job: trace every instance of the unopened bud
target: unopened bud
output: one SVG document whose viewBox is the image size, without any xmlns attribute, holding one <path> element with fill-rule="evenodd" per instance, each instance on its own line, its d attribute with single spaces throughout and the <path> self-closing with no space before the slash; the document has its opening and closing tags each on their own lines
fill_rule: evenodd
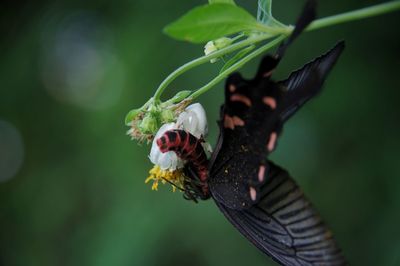
<svg viewBox="0 0 400 266">
<path fill-rule="evenodd" d="M 130 125 L 133 120 L 138 116 L 141 111 L 140 107 L 139 109 L 134 109 L 128 112 L 128 113 L 125 118 L 125 123 L 128 127 Z"/>
<path fill-rule="evenodd" d="M 167 123 L 171 122 L 175 120 L 175 116 L 174 112 L 169 109 L 166 109 L 161 112 L 161 120 L 163 124 L 166 123 Z"/>
<path fill-rule="evenodd" d="M 224 48 L 232 44 L 232 39 L 227 37 L 223 37 L 221 38 L 220 38 L 214 41 L 215 47 L 219 50 Z"/>
<path fill-rule="evenodd" d="M 216 51 L 224 48 L 232 44 L 232 39 L 225 37 L 223 37 L 213 41 L 210 41 L 205 45 L 204 50 L 205 55 L 208 55 Z M 218 58 L 214 58 L 209 61 L 212 63 L 214 63 L 218 61 L 220 59 Z"/>
<path fill-rule="evenodd" d="M 146 115 L 140 123 L 139 126 L 140 131 L 145 134 L 151 134 L 155 133 L 158 129 L 158 123 L 156 117 L 150 113 Z"/>
</svg>

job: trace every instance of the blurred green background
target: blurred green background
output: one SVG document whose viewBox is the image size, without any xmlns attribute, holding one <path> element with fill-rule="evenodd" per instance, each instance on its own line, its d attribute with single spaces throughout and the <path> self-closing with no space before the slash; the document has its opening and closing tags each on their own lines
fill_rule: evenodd
<svg viewBox="0 0 400 266">
<path fill-rule="evenodd" d="M 0 265 L 117 265 L 275 265 L 272 261 L 256 249 L 233 228 L 211 201 L 197 204 L 183 200 L 179 192 L 172 194 L 169 186 L 161 187 L 156 194 L 144 182 L 151 165 L 148 159 L 149 147 L 129 141 L 123 121 L 126 112 L 145 103 L 165 76 L 182 64 L 202 54 L 203 47 L 175 41 L 162 34 L 161 29 L 189 9 L 206 1 L 93 1 L 5 0 L 0 6 Z M 283 78 L 292 70 L 328 49 L 339 39 L 346 39 L 346 50 L 327 82 L 323 94 L 304 108 L 286 126 L 272 159 L 290 171 L 329 223 L 352 265 L 400 265 L 400 139 L 399 70 L 400 62 L 399 12 L 304 34 L 290 48 L 275 77 Z M 209 65 L 190 72 L 175 82 L 165 96 L 173 95 L 177 90 L 198 88 L 219 71 L 217 65 Z M 217 128 L 215 123 L 222 100 L 222 83 L 213 90 L 200 98 L 207 111 L 210 129 L 209 142 L 215 143 Z M 376 4 L 373 0 L 319 0 L 319 17 Z M 274 15 L 287 23 L 293 23 L 304 1 L 281 0 L 274 2 Z M 245 76 L 251 77 L 259 63 L 257 59 L 243 69 Z M 257 1 L 238 1 L 255 14 Z"/>
</svg>

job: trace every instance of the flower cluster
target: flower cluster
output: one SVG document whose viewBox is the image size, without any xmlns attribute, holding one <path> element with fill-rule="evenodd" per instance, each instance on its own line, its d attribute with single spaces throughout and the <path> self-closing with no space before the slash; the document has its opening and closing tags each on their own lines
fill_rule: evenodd
<svg viewBox="0 0 400 266">
<path fill-rule="evenodd" d="M 130 110 L 125 118 L 125 124 L 130 127 L 127 133 L 132 138 L 141 142 L 145 141 L 150 142 L 161 125 L 175 121 L 177 116 L 190 104 L 191 100 L 186 98 L 191 94 L 191 91 L 185 90 L 179 92 L 172 98 L 165 102 L 156 101 L 153 97 L 140 108 Z"/>
<path fill-rule="evenodd" d="M 174 129 L 181 129 L 186 131 L 198 138 L 205 138 L 208 132 L 208 128 L 205 110 L 203 108 L 198 102 L 189 106 L 180 114 L 175 122 L 164 124 L 157 132 L 153 140 L 151 150 L 149 157 L 151 161 L 155 166 L 150 170 L 149 175 L 145 182 L 153 181 L 152 190 L 157 190 L 159 181 L 164 184 L 167 182 L 173 184 L 174 191 L 176 187 L 182 188 L 185 177 L 182 170 L 184 166 L 185 162 L 177 156 L 175 152 L 171 151 L 162 153 L 157 145 L 157 141 L 166 131 Z M 210 146 L 208 143 L 204 142 L 205 149 L 210 151 Z"/>
</svg>

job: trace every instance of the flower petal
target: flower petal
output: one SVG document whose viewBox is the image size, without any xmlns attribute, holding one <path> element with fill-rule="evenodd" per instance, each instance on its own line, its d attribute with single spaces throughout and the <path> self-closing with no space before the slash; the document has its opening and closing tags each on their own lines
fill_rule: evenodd
<svg viewBox="0 0 400 266">
<path fill-rule="evenodd" d="M 189 132 L 198 138 L 207 136 L 208 130 L 207 120 L 204 108 L 198 102 L 187 107 L 184 112 L 179 115 L 177 122 L 178 127 L 183 129 Z"/>
</svg>

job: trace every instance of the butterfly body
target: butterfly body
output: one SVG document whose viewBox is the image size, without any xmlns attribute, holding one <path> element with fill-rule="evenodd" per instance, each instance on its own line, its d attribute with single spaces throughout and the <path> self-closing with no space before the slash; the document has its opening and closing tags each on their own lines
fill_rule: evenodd
<svg viewBox="0 0 400 266">
<path fill-rule="evenodd" d="M 187 166 L 192 172 L 192 178 L 185 181 L 185 188 L 189 191 L 194 191 L 194 195 L 186 195 L 190 199 L 195 198 L 206 199 L 210 198 L 208 185 L 207 181 L 208 177 L 208 159 L 202 145 L 202 140 L 197 138 L 185 130 L 167 130 L 157 141 L 157 144 L 161 152 L 174 151 L 180 159 L 188 162 Z"/>
</svg>

